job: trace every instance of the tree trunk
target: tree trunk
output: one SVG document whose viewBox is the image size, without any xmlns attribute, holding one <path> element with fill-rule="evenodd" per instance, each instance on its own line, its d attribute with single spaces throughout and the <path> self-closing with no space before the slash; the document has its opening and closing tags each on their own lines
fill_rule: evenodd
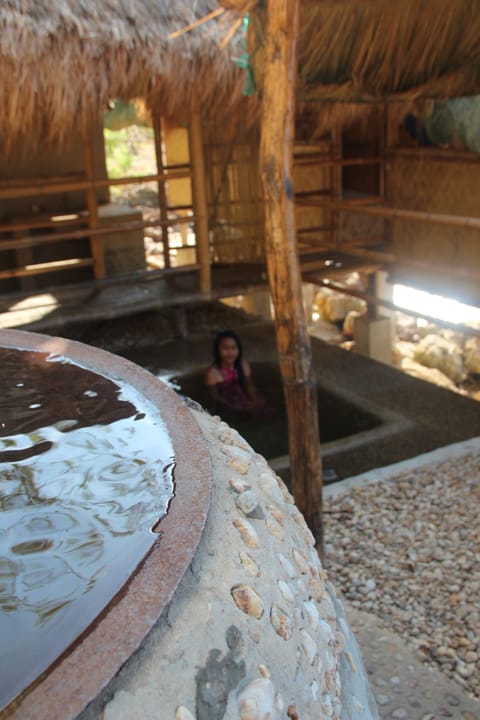
<svg viewBox="0 0 480 720">
<path fill-rule="evenodd" d="M 290 460 L 293 492 L 297 505 L 303 514 L 321 550 L 323 542 L 322 531 L 322 477 L 315 380 L 312 369 L 310 339 L 303 309 L 301 276 L 297 254 L 292 178 L 295 109 L 294 102 L 297 62 L 296 46 L 299 23 L 299 0 L 269 0 L 268 5 L 260 157 L 260 167 L 265 205 L 266 256 L 270 287 L 275 313 L 276 336 L 288 415 Z"/>
</svg>

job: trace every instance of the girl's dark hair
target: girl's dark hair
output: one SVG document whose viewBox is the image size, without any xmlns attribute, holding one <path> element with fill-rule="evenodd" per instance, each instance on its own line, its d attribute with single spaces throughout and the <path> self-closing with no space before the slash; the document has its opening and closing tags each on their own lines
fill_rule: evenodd
<svg viewBox="0 0 480 720">
<path fill-rule="evenodd" d="M 213 349 L 214 365 L 220 369 L 221 367 L 220 344 L 225 339 L 233 339 L 238 347 L 238 355 L 235 361 L 234 366 L 237 371 L 239 380 L 243 385 L 244 379 L 244 375 L 242 363 L 242 351 L 243 353 L 241 342 L 235 332 L 229 330 L 225 330 L 217 333 L 214 340 Z"/>
</svg>

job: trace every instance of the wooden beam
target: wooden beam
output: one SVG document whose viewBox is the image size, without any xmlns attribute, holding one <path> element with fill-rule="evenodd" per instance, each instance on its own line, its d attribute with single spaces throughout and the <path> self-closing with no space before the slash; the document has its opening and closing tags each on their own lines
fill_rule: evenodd
<svg viewBox="0 0 480 720">
<path fill-rule="evenodd" d="M 159 179 L 157 182 L 157 193 L 160 218 L 164 223 L 168 220 L 167 197 L 164 175 L 163 148 L 163 140 L 162 123 L 161 118 L 157 112 L 153 112 L 152 117 L 154 134 L 157 171 L 159 175 Z M 163 245 L 164 267 L 170 267 L 169 237 L 167 225 L 161 225 L 161 240 Z"/>
<path fill-rule="evenodd" d="M 298 202 L 299 205 L 320 207 L 329 210 L 339 210 L 355 214 L 361 214 L 395 220 L 407 220 L 452 226 L 469 228 L 480 229 L 480 217 L 469 217 L 403 209 L 399 209 L 387 207 L 373 207 L 360 205 L 347 201 L 335 200 L 329 201 L 320 199 L 316 200 L 300 199 Z"/>
<path fill-rule="evenodd" d="M 196 220 L 195 226 L 197 246 L 197 258 L 200 265 L 200 289 L 205 295 L 209 296 L 211 292 L 211 268 L 209 243 L 208 210 L 206 191 L 205 169 L 202 134 L 201 115 L 199 106 L 192 111 L 189 128 L 189 140 L 190 158 L 192 169 L 192 190 L 194 213 Z"/>
<path fill-rule="evenodd" d="M 331 132 L 331 164 L 330 169 L 331 191 L 331 199 L 338 200 L 342 198 L 342 154 L 343 150 L 342 143 L 342 131 L 341 127 L 334 127 Z M 343 218 L 341 212 L 332 212 L 330 216 L 330 220 L 333 227 L 331 236 L 334 243 L 339 244 L 342 239 L 342 232 Z"/>
<path fill-rule="evenodd" d="M 379 188 L 380 202 L 384 203 L 386 199 L 386 167 L 385 156 L 387 145 L 387 116 L 386 105 L 384 105 L 380 113 L 379 121 L 380 127 L 378 142 L 379 142 L 379 154 L 381 158 L 381 163 L 379 169 Z"/>
<path fill-rule="evenodd" d="M 313 233 L 331 233 L 333 229 L 331 225 L 323 225 L 319 226 L 313 226 L 302 228 L 297 229 L 297 235 L 307 235 Z"/>
<path fill-rule="evenodd" d="M 0 199 L 9 199 L 33 196 L 40 196 L 75 191 L 86 191 L 92 186 L 96 189 L 113 186 L 131 185 L 157 181 L 160 179 L 169 180 L 192 177 L 191 170 L 179 170 L 172 172 L 165 168 L 167 172 L 162 175 L 157 173 L 152 175 L 117 178 L 105 178 L 92 180 L 86 179 L 73 179 L 68 175 L 62 180 L 56 179 L 52 181 L 47 177 L 37 181 L 28 180 L 24 183 L 15 182 L 8 180 L 0 180 Z"/>
<path fill-rule="evenodd" d="M 344 158 L 338 157 L 322 158 L 316 159 L 307 155 L 304 160 L 300 159 L 300 158 L 294 162 L 298 166 L 310 166 L 327 167 L 360 166 L 381 164 L 382 158 L 377 156 L 373 157 L 356 157 Z"/>
<path fill-rule="evenodd" d="M 29 277 L 41 274 L 63 270 L 67 270 L 76 269 L 80 267 L 91 267 L 94 261 L 90 258 L 70 258 L 70 259 L 46 262 L 33 264 L 9 270 L 0 270 L 0 279 L 23 277 Z"/>
<path fill-rule="evenodd" d="M 49 233 L 42 235 L 27 236 L 18 238 L 0 241 L 0 252 L 5 250 L 16 249 L 20 247 L 31 247 L 39 245 L 50 244 L 65 240 L 89 237 L 91 233 L 91 229 L 83 229 L 81 230 L 75 230 L 62 233 Z M 111 225 L 105 225 L 95 231 L 97 236 L 116 234 L 148 228 L 170 226 L 178 224 L 191 222 L 195 220 L 195 216 L 187 216 L 185 217 L 171 218 L 166 221 L 160 220 L 136 221 L 118 223 Z M 81 217 L 88 219 L 88 213 Z"/>
<path fill-rule="evenodd" d="M 50 227 L 55 228 L 82 224 L 82 219 L 78 213 L 71 213 L 63 215 L 53 213 L 51 217 L 45 218 L 42 220 L 35 216 L 28 219 L 19 219 L 0 225 L 0 233 L 13 233 L 24 230 L 28 230 L 46 228 Z M 59 217 L 57 219 L 51 219 Z"/>
<path fill-rule="evenodd" d="M 92 184 L 95 178 L 94 161 L 94 155 L 91 137 L 89 135 L 84 137 L 84 157 L 85 169 L 89 183 L 86 190 L 87 200 L 89 227 L 91 231 L 90 240 L 90 245 L 93 262 L 94 275 L 96 279 L 100 279 L 106 276 L 105 267 L 105 263 L 102 239 L 95 233 L 99 226 L 97 197 L 95 188 Z"/>
<path fill-rule="evenodd" d="M 344 197 L 344 200 L 349 203 L 353 208 L 353 206 L 372 205 L 377 205 L 382 202 L 383 202 L 383 198 L 379 195 L 366 195 L 368 196 L 352 197 Z"/>
<path fill-rule="evenodd" d="M 386 154 L 388 160 L 397 157 L 408 157 L 422 161 L 429 160 L 433 160 L 441 162 L 450 163 L 475 164 L 478 165 L 480 162 L 478 155 L 471 151 L 464 151 L 452 148 L 416 147 L 400 147 L 395 144 L 395 139 L 392 139 L 389 143 Z"/>
<path fill-rule="evenodd" d="M 260 168 L 265 206 L 266 257 L 270 288 L 275 312 L 276 337 L 287 408 L 289 431 L 289 449 L 293 492 L 297 505 L 303 514 L 322 553 L 323 542 L 321 505 L 322 499 L 322 477 L 317 407 L 316 385 L 312 367 L 310 339 L 303 307 L 301 275 L 297 256 L 292 178 L 294 131 L 294 101 L 297 65 L 297 46 L 300 0 L 267 0 L 267 24 L 265 40 L 265 73 L 263 90 L 260 153 Z"/>
</svg>

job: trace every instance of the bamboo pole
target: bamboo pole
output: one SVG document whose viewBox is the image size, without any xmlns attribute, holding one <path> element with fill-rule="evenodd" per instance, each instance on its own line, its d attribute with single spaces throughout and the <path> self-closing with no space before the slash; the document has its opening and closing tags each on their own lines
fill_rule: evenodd
<svg viewBox="0 0 480 720">
<path fill-rule="evenodd" d="M 197 219 L 195 223 L 197 247 L 197 258 L 200 265 L 200 289 L 205 295 L 209 296 L 211 292 L 211 273 L 209 243 L 208 214 L 203 146 L 200 108 L 196 107 L 192 112 L 189 130 L 189 139 L 190 157 L 192 168 L 192 189 L 194 213 Z"/>
<path fill-rule="evenodd" d="M 398 140 L 399 127 L 398 122 L 393 123 L 389 106 L 385 103 L 384 108 L 384 113 L 382 135 L 382 144 L 383 162 L 381 174 L 382 183 L 380 188 L 382 199 L 380 204 L 389 206 L 389 189 L 387 159 L 387 155 L 391 147 L 395 145 Z M 383 222 L 386 247 L 392 247 L 393 225 L 393 221 L 385 217 Z"/>
<path fill-rule="evenodd" d="M 342 128 L 334 127 L 331 132 L 331 142 L 332 162 L 330 174 L 331 174 L 331 197 L 335 200 L 341 200 L 342 196 L 342 167 L 343 163 L 342 154 Z M 332 236 L 333 243 L 340 244 L 342 239 L 342 229 L 343 217 L 341 212 L 333 212 L 331 215 L 331 223 L 333 227 Z"/>
<path fill-rule="evenodd" d="M 94 261 L 90 258 L 71 258 L 69 259 L 52 261 L 43 263 L 35 263 L 16 268 L 7 270 L 0 270 L 0 279 L 20 278 L 29 277 L 61 270 L 77 269 L 80 267 L 91 267 Z"/>
<path fill-rule="evenodd" d="M 378 156 L 372 157 L 355 157 L 347 158 L 335 157 L 315 159 L 315 156 L 311 157 L 310 155 L 306 156 L 304 161 L 302 161 L 301 157 L 295 160 L 296 166 L 309 166 L 326 167 L 361 166 L 381 164 L 382 158 Z"/>
<path fill-rule="evenodd" d="M 287 409 L 289 430 L 289 447 L 293 495 L 315 538 L 321 553 L 323 544 L 322 521 L 322 476 L 317 407 L 316 386 L 312 367 L 310 339 L 303 308 L 301 278 L 297 254 L 292 183 L 294 131 L 294 99 L 297 63 L 296 59 L 300 0 L 268 0 L 267 21 L 260 154 L 260 168 L 265 204 L 266 257 L 270 288 L 275 312 L 275 328 Z"/>
<path fill-rule="evenodd" d="M 2 240 L 0 243 L 0 252 L 6 250 L 55 243 L 65 240 L 79 239 L 89 237 L 91 233 L 91 229 L 83 229 L 58 233 L 21 237 L 9 240 Z M 166 221 L 160 220 L 135 221 L 118 223 L 111 225 L 105 225 L 96 229 L 96 236 L 119 234 L 134 230 L 139 230 L 147 228 L 162 227 L 191 222 L 196 217 L 192 216 L 185 217 L 171 218 Z M 83 217 L 88 220 L 88 213 Z"/>
<path fill-rule="evenodd" d="M 85 170 L 89 181 L 89 185 L 86 190 L 88 211 L 89 227 L 91 231 L 90 241 L 91 253 L 93 261 L 94 276 L 97 280 L 106 276 L 105 263 L 102 239 L 94 233 L 99 227 L 97 196 L 93 183 L 95 177 L 94 164 L 94 155 L 91 137 L 87 135 L 84 139 L 84 154 Z"/>
<path fill-rule="evenodd" d="M 398 147 L 398 133 L 395 129 L 389 131 L 389 145 L 386 153 L 387 159 L 398 157 L 410 157 L 420 160 L 434 160 L 440 162 L 451 163 L 474 164 L 478 165 L 480 161 L 477 155 L 471 151 L 464 151 L 450 148 L 418 147 Z"/>
<path fill-rule="evenodd" d="M 374 205 L 378 205 L 379 203 L 383 203 L 383 198 L 378 195 L 369 195 L 361 197 L 350 197 L 346 200 L 351 206 Z"/>
<path fill-rule="evenodd" d="M 48 178 L 43 178 L 41 182 L 33 181 L 15 184 L 10 181 L 0 180 L 0 199 L 12 199 L 37 195 L 40 196 L 75 191 L 86 191 L 91 187 L 98 189 L 106 187 L 138 184 L 142 183 L 193 177 L 189 169 L 182 170 L 178 165 L 176 170 L 170 171 L 168 167 L 164 168 L 166 172 L 162 174 L 155 174 L 143 176 L 133 176 L 120 178 L 84 179 L 67 179 L 60 181 L 56 180 L 52 181 Z"/>
<path fill-rule="evenodd" d="M 387 118 L 386 105 L 385 104 L 380 112 L 380 122 L 379 145 L 380 164 L 379 171 L 379 194 L 382 203 L 385 202 L 386 196 L 386 166 L 385 157 L 387 145 Z"/>
<path fill-rule="evenodd" d="M 297 235 L 304 235 L 312 233 L 331 233 L 332 229 L 332 225 L 321 225 L 317 226 L 313 226 L 302 228 L 297 229 Z"/>
<path fill-rule="evenodd" d="M 407 220 L 452 226 L 469 228 L 480 229 L 480 217 L 469 217 L 403 209 L 399 209 L 387 207 L 372 207 L 360 205 L 354 202 L 344 201 L 324 201 L 320 199 L 316 201 L 305 199 L 306 200 L 299 199 L 298 203 L 307 206 L 312 206 L 324 208 L 328 210 L 339 210 L 355 214 L 361 214 L 395 220 Z"/>
<path fill-rule="evenodd" d="M 24 230 L 28 231 L 36 229 L 47 228 L 55 228 L 81 224 L 82 220 L 79 214 L 72 213 L 65 216 L 70 219 L 63 219 L 62 215 L 58 214 L 58 215 L 55 214 L 51 217 L 40 221 L 36 216 L 31 220 L 17 220 L 0 225 L 0 233 L 14 233 Z M 56 220 L 52 219 L 52 217 L 57 217 L 60 219 Z"/>
<path fill-rule="evenodd" d="M 168 221 L 167 198 L 164 176 L 163 147 L 163 138 L 161 118 L 156 111 L 152 115 L 154 135 L 157 171 L 161 178 L 157 183 L 157 194 L 160 217 L 163 222 Z M 161 238 L 163 246 L 164 264 L 166 268 L 170 267 L 170 258 L 168 227 L 162 224 L 161 229 Z"/>
</svg>

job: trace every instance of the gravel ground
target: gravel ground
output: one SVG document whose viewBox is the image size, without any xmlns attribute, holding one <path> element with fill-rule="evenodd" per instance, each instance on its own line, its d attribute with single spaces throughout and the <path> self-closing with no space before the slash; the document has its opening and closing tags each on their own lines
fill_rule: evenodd
<svg viewBox="0 0 480 720">
<path fill-rule="evenodd" d="M 480 698 L 480 451 L 437 464 L 406 471 L 379 483 L 368 484 L 325 499 L 325 544 L 326 566 L 334 585 L 342 591 L 353 607 L 373 614 L 387 623 L 391 630 L 406 640 L 424 662 L 440 669 L 473 697 Z"/>
</svg>

